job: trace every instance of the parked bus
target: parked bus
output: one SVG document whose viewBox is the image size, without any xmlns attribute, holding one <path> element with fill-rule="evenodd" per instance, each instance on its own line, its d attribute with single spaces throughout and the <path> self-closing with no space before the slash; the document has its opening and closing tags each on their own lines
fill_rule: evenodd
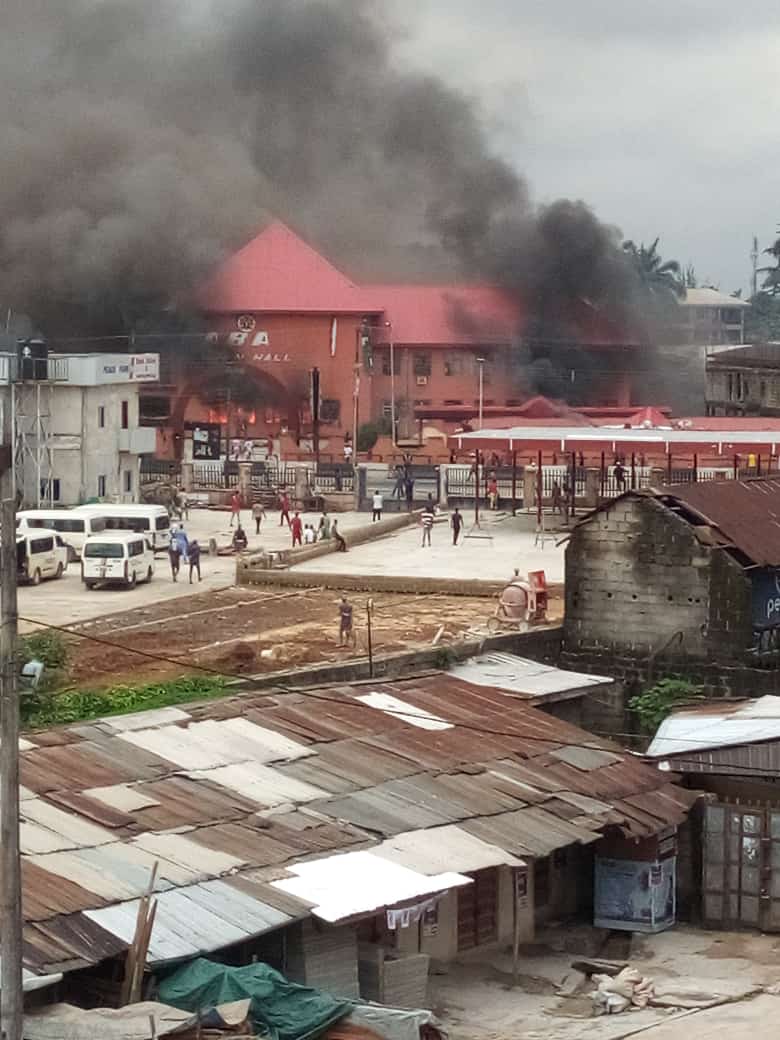
<svg viewBox="0 0 780 1040">
<path fill-rule="evenodd" d="M 43 578 L 61 578 L 68 565 L 68 549 L 60 536 L 53 531 L 38 530 L 17 533 L 16 541 L 17 555 L 17 582 L 39 585 Z"/>
<path fill-rule="evenodd" d="M 69 548 L 69 560 L 80 558 L 85 539 L 91 535 L 102 532 L 106 526 L 103 518 L 96 514 L 81 512 L 74 509 L 34 509 L 18 511 L 16 519 L 17 532 L 21 533 L 42 528 L 56 531 Z"/>
<path fill-rule="evenodd" d="M 164 506 L 151 504 L 117 504 L 105 503 L 78 507 L 73 511 L 81 515 L 97 516 L 103 519 L 106 531 L 128 531 L 143 534 L 150 543 L 155 553 L 167 550 L 170 544 L 170 517 L 168 511 Z"/>
<path fill-rule="evenodd" d="M 154 573 L 154 554 L 150 544 L 145 536 L 131 532 L 112 531 L 88 538 L 85 543 L 81 562 L 82 580 L 87 588 L 91 589 L 100 584 L 119 584 L 133 589 L 139 581 L 151 581 Z"/>
</svg>

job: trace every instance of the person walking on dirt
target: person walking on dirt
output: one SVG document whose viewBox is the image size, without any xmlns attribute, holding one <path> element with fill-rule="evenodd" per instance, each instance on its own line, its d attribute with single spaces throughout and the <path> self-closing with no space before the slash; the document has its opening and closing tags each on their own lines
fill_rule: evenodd
<svg viewBox="0 0 780 1040">
<path fill-rule="evenodd" d="M 168 552 L 171 570 L 172 579 L 173 583 L 177 581 L 180 568 L 180 562 L 181 554 L 176 543 L 175 538 L 172 538 L 169 547 Z"/>
<path fill-rule="evenodd" d="M 265 519 L 266 515 L 263 505 L 259 502 L 254 502 L 252 509 L 252 517 L 256 524 L 256 535 L 259 535 L 262 521 Z"/>
<path fill-rule="evenodd" d="M 291 527 L 291 522 L 289 514 L 290 506 L 290 500 L 286 490 L 282 490 L 280 497 L 280 526 L 283 526 L 286 519 L 288 527 Z"/>
<path fill-rule="evenodd" d="M 346 646 L 353 641 L 353 610 L 352 606 L 345 597 L 342 597 L 339 606 L 339 646 Z"/>
<path fill-rule="evenodd" d="M 338 530 L 337 522 L 334 518 L 331 528 L 331 537 L 336 541 L 336 552 L 346 552 L 347 550 L 346 542 Z"/>
<path fill-rule="evenodd" d="M 421 515 L 422 535 L 422 547 L 426 546 L 431 547 L 431 532 L 434 521 L 434 513 L 432 508 L 428 505 L 426 505 Z"/>
<path fill-rule="evenodd" d="M 302 522 L 299 513 L 296 512 L 291 523 L 292 543 L 293 548 L 297 545 L 302 545 Z"/>
<path fill-rule="evenodd" d="M 463 523 L 463 518 L 459 511 L 460 510 L 456 507 L 451 517 L 451 525 L 453 533 L 453 546 L 457 546 Z"/>
<path fill-rule="evenodd" d="M 383 505 L 383 495 L 377 490 L 375 490 L 372 497 L 372 522 L 381 521 Z"/>
<path fill-rule="evenodd" d="M 231 512 L 230 527 L 232 527 L 235 519 L 237 526 L 240 526 L 241 522 L 240 518 L 241 504 L 241 498 L 238 490 L 235 490 L 231 497 Z"/>
<path fill-rule="evenodd" d="M 189 566 L 189 583 L 193 584 L 193 572 L 197 572 L 198 583 L 201 583 L 201 575 L 200 564 L 201 552 L 198 540 L 194 539 L 189 543 L 189 552 L 188 556 Z"/>
</svg>

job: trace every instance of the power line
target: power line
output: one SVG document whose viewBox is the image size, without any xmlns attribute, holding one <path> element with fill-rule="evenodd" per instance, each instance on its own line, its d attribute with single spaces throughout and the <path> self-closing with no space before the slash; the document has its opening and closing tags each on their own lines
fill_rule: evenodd
<svg viewBox="0 0 780 1040">
<path fill-rule="evenodd" d="M 183 666 L 222 678 L 232 679 L 245 684 L 253 677 L 214 668 L 194 662 L 134 648 L 88 633 L 74 631 L 65 627 L 21 616 L 19 620 L 46 629 L 63 633 L 68 636 L 82 639 L 124 652 L 134 654 L 157 662 Z M 515 731 L 499 730 L 462 721 L 456 721 L 427 713 L 415 707 L 413 718 L 428 722 L 442 723 L 483 735 L 523 739 L 528 741 L 548 744 L 561 742 L 552 737 L 541 737 Z M 376 711 L 376 709 L 358 700 L 347 701 L 317 693 L 313 690 L 288 686 L 282 683 L 275 683 L 273 687 L 287 694 L 292 694 L 327 703 Z M 384 713 L 407 721 L 411 714 L 408 710 L 383 708 Z M 586 750 L 604 750 L 603 745 L 572 742 L 567 741 L 565 745 Z M 612 735 L 596 732 L 597 735 L 611 740 L 614 735 L 635 740 L 642 735 L 619 732 Z M 663 737 L 670 742 L 690 744 L 690 738 Z M 603 706 L 607 704 L 584 690 L 583 695 Z M 539 710 L 539 706 L 528 703 L 522 705 Z M 358 680 L 362 683 L 383 681 L 379 680 Z M 765 770 L 771 775 L 778 776 L 777 771 Z"/>
</svg>

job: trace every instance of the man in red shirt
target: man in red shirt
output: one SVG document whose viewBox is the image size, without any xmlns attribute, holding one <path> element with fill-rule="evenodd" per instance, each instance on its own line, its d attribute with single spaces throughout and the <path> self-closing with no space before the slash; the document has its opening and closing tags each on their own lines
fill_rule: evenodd
<svg viewBox="0 0 780 1040">
<path fill-rule="evenodd" d="M 292 546 L 302 545 L 302 522 L 299 513 L 296 512 L 291 523 L 292 541 Z"/>
<path fill-rule="evenodd" d="M 289 517 L 290 502 L 289 497 L 286 491 L 282 490 L 280 494 L 280 526 L 283 526 L 286 519 L 288 526 L 291 526 L 290 515 Z"/>
<path fill-rule="evenodd" d="M 241 498 L 237 490 L 233 492 L 231 499 L 231 512 L 230 527 L 232 527 L 234 520 L 237 522 L 237 526 L 240 527 Z"/>
</svg>

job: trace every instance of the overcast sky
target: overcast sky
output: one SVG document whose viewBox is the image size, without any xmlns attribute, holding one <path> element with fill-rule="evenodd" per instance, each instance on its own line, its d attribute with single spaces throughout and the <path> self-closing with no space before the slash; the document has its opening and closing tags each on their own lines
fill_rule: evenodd
<svg viewBox="0 0 780 1040">
<path fill-rule="evenodd" d="M 619 225 L 625 236 L 648 242 L 659 236 L 662 255 L 693 264 L 700 281 L 709 280 L 725 291 L 749 287 L 751 235 L 758 234 L 761 249 L 770 243 L 780 219 L 779 193 L 780 95 L 775 85 L 780 48 L 780 8 L 755 0 L 502 0 L 395 0 L 391 7 L 410 30 L 403 51 L 405 60 L 434 72 L 480 97 L 495 145 L 528 177 L 534 199 L 544 203 L 562 195 L 586 199 L 602 220 Z"/>
</svg>

